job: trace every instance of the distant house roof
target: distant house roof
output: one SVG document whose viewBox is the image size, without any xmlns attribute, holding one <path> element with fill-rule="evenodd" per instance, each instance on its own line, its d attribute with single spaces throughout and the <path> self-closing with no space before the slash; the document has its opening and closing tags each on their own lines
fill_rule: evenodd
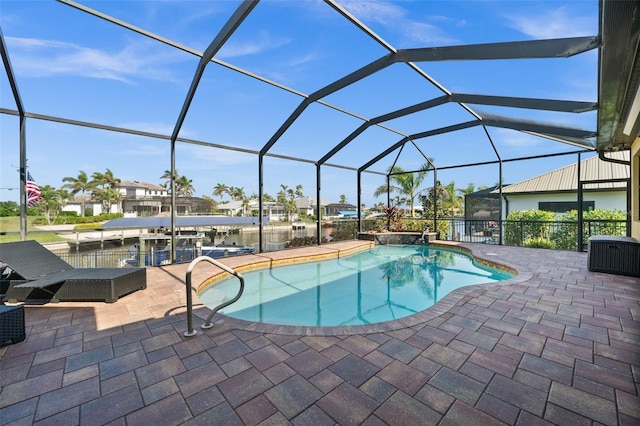
<svg viewBox="0 0 640 426">
<path fill-rule="evenodd" d="M 577 162 L 558 169 L 502 188 L 503 194 L 515 194 L 549 192 L 571 192 L 577 191 Z M 630 178 L 630 167 L 624 164 L 602 161 L 597 156 L 581 161 L 581 173 L 582 181 Z M 617 189 L 623 190 L 626 186 L 624 182 L 609 182 L 604 183 L 585 185 L 584 190 L 594 190 Z M 615 159 L 629 161 L 630 157 L 629 151 L 622 151 L 608 154 L 608 156 Z M 497 189 L 491 192 L 497 193 Z"/>
<path fill-rule="evenodd" d="M 261 219 L 257 217 L 237 217 L 215 216 L 176 216 L 176 227 L 196 227 L 226 225 L 258 225 Z M 171 217 L 157 216 L 152 217 L 118 218 L 106 222 L 100 227 L 104 229 L 115 228 L 119 229 L 128 228 L 171 228 Z M 263 224 L 268 224 L 268 217 L 263 217 Z"/>
<path fill-rule="evenodd" d="M 296 204 L 298 209 L 303 209 L 307 208 L 308 209 L 317 207 L 316 206 L 316 199 L 312 197 L 301 197 L 297 199 L 296 200 Z M 322 207 L 331 204 L 331 202 L 326 200 L 321 199 L 320 206 Z"/>
<path fill-rule="evenodd" d="M 168 189 L 159 185 L 154 184 L 146 182 L 130 181 L 125 180 L 117 184 L 116 183 L 116 187 L 123 188 L 143 188 L 148 190 L 159 191 L 167 191 Z"/>
<path fill-rule="evenodd" d="M 237 210 L 242 208 L 243 206 L 243 202 L 239 200 L 234 200 L 227 202 L 219 204 L 218 203 L 217 209 L 220 210 Z"/>
<path fill-rule="evenodd" d="M 470 197 L 488 197 L 486 196 L 493 197 L 498 196 L 499 191 L 499 187 L 497 185 L 491 187 L 480 190 L 473 192 L 474 193 L 465 194 L 465 198 Z M 503 189 L 503 193 L 506 187 L 510 185 L 508 184 L 504 184 L 502 185 Z"/>
</svg>

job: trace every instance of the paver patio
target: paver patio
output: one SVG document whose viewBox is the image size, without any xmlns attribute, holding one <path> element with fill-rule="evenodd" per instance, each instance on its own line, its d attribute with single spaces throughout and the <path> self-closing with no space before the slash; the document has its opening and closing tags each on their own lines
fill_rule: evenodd
<svg viewBox="0 0 640 426">
<path fill-rule="evenodd" d="M 459 243 L 452 243 L 472 250 L 478 257 L 507 265 L 519 272 L 518 277 L 505 283 L 458 290 L 415 317 L 377 326 L 319 330 L 311 328 L 256 325 L 217 316 L 215 327 L 205 330 L 198 328 L 210 310 L 196 305 L 197 336 L 185 337 L 185 264 L 148 269 L 148 289 L 128 295 L 112 304 L 71 302 L 25 306 L 27 340 L 0 348 L 0 424 L 116 424 L 315 425 L 511 424 L 610 425 L 640 424 L 640 278 L 588 272 L 586 253 Z M 344 251 L 364 242 L 345 242 L 295 250 L 302 255 L 339 250 Z M 294 251 L 225 259 L 232 267 L 256 259 L 290 256 Z M 194 272 L 194 284 L 210 275 L 215 267 L 207 265 Z"/>
</svg>

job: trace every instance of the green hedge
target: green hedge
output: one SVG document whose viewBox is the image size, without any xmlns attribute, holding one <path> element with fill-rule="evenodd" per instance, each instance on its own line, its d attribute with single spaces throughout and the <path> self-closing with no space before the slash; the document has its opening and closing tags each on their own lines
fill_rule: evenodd
<svg viewBox="0 0 640 426">
<path fill-rule="evenodd" d="M 505 234 L 504 239 L 506 245 L 518 246 L 522 246 L 525 240 L 536 239 L 544 238 L 550 240 L 550 224 L 544 222 L 550 222 L 555 220 L 555 215 L 551 212 L 536 210 L 523 210 L 512 212 L 508 215 L 505 227 Z"/>
<path fill-rule="evenodd" d="M 583 212 L 583 221 L 595 221 L 594 228 L 588 229 L 586 222 L 583 231 L 583 240 L 586 244 L 590 235 L 603 235 L 622 236 L 626 235 L 626 226 L 622 227 L 615 221 L 622 221 L 626 220 L 626 213 L 619 210 L 609 210 L 597 209 Z M 578 214 L 577 210 L 572 210 L 562 215 L 561 222 L 552 233 L 551 238 L 557 248 L 561 249 L 576 250 L 578 241 L 577 234 L 577 228 Z"/>
</svg>

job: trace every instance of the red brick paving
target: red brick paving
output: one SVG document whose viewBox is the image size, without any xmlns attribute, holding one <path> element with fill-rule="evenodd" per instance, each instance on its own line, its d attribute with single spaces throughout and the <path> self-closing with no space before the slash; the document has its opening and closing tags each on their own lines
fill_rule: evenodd
<svg viewBox="0 0 640 426">
<path fill-rule="evenodd" d="M 152 424 L 165 425 L 189 423 L 237 425 L 282 424 L 399 424 L 526 424 L 593 425 L 640 424 L 640 279 L 587 271 L 587 254 L 475 244 L 460 244 L 486 260 L 502 263 L 520 272 L 516 278 L 503 284 L 472 287 L 454 292 L 425 312 L 388 324 L 327 329 L 257 325 L 218 316 L 213 329 L 199 329 L 209 311 L 196 305 L 197 336 L 185 338 L 186 325 L 184 280 L 186 264 L 148 269 L 148 289 L 124 297 L 114 304 L 72 302 L 25 306 L 27 340 L 0 348 L 0 424 Z M 233 267 L 251 261 L 344 250 L 361 243 L 349 242 L 226 260 Z M 200 282 L 216 271 L 208 265 L 199 269 L 192 282 Z"/>
</svg>

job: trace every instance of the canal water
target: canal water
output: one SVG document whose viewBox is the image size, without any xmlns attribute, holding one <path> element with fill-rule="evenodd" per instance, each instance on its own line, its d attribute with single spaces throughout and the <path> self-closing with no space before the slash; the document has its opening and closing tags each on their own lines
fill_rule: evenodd
<svg viewBox="0 0 640 426">
<path fill-rule="evenodd" d="M 73 243 L 65 245 L 59 245 L 49 248 L 74 267 L 94 268 L 99 267 L 123 267 L 123 259 L 128 257 L 128 251 L 139 239 L 131 237 L 124 240 L 115 240 L 102 242 L 98 241 L 90 243 L 82 242 L 79 246 Z M 284 249 L 287 242 L 297 238 L 316 237 L 316 229 L 315 225 L 300 229 L 294 229 L 290 226 L 267 226 L 264 231 L 263 241 L 265 252 Z M 257 228 L 241 228 L 235 232 L 216 236 L 214 243 L 216 245 L 226 244 L 240 246 L 249 246 L 254 248 L 257 253 L 259 249 L 259 232 Z M 323 227 L 321 231 L 323 236 L 328 239 L 332 231 L 332 227 Z"/>
</svg>

